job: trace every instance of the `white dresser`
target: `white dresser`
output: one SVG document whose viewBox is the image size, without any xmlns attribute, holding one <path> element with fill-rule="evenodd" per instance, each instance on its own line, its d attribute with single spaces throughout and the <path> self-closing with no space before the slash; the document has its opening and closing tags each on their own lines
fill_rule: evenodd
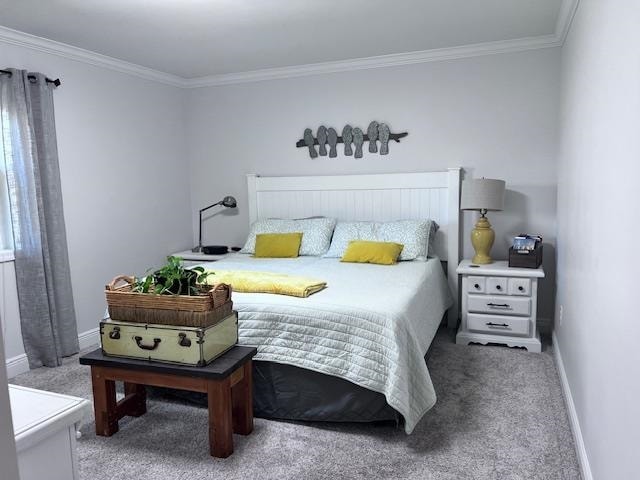
<svg viewBox="0 0 640 480">
<path fill-rule="evenodd" d="M 527 348 L 531 352 L 541 352 L 540 338 L 536 328 L 538 280 L 545 276 L 542 267 L 535 269 L 508 267 L 507 261 L 499 261 L 486 265 L 473 265 L 470 260 L 462 260 L 457 269 L 457 273 L 462 276 L 461 303 L 461 324 L 456 337 L 456 343 L 463 344 L 474 342 L 483 344 L 496 343 Z"/>
<path fill-rule="evenodd" d="M 77 426 L 85 415 L 91 413 L 91 403 L 84 399 L 9 384 L 9 392 L 20 476 L 20 480 L 75 480 L 79 479 L 76 455 L 76 436 Z"/>
</svg>

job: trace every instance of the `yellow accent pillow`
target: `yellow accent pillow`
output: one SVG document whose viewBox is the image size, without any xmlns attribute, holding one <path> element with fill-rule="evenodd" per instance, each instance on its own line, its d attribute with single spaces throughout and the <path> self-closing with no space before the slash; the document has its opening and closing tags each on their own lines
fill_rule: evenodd
<svg viewBox="0 0 640 480">
<path fill-rule="evenodd" d="M 303 234 L 300 231 L 295 233 L 276 233 L 256 234 L 255 252 L 254 256 L 264 258 L 293 258 L 298 257 Z"/>
<path fill-rule="evenodd" d="M 391 265 L 396 264 L 399 256 L 403 249 L 404 245 L 392 242 L 358 241 L 350 241 L 346 250 L 340 262 L 369 263 L 387 265 Z"/>
</svg>

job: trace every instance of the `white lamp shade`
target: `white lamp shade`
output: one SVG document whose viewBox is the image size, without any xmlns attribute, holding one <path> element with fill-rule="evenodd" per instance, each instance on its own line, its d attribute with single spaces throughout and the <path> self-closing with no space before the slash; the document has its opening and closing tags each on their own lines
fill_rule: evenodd
<svg viewBox="0 0 640 480">
<path fill-rule="evenodd" d="M 504 206 L 504 196 L 506 183 L 502 180 L 480 178 L 482 179 L 471 179 L 463 181 L 462 186 L 461 210 L 476 210 L 499 211 L 503 210 Z"/>
</svg>

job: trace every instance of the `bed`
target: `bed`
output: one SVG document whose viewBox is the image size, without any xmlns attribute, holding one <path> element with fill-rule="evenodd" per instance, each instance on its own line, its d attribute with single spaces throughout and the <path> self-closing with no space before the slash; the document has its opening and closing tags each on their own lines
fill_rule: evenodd
<svg viewBox="0 0 640 480">
<path fill-rule="evenodd" d="M 248 174 L 249 222 L 267 218 L 301 218 L 317 216 L 333 217 L 341 221 L 388 221 L 400 219 L 433 219 L 440 225 L 433 247 L 433 257 L 423 261 L 400 262 L 393 266 L 341 263 L 339 259 L 307 256 L 290 259 L 261 259 L 241 254 L 230 255 L 226 259 L 204 265 L 213 270 L 248 270 L 284 273 L 317 278 L 327 282 L 329 287 L 306 298 L 258 293 L 233 293 L 234 306 L 239 311 L 239 344 L 258 346 L 254 372 L 255 415 L 264 417 L 298 420 L 351 421 L 395 420 L 403 422 L 406 433 L 410 433 L 420 419 L 435 403 L 436 396 L 424 358 L 445 312 L 451 327 L 457 325 L 457 278 L 455 271 L 459 258 L 459 202 L 460 168 L 441 172 L 407 174 L 300 177 L 263 177 Z"/>
</svg>

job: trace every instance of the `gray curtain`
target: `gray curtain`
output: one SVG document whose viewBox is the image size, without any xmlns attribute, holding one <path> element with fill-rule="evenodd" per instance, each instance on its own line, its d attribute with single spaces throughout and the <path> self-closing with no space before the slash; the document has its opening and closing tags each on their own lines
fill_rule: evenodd
<svg viewBox="0 0 640 480">
<path fill-rule="evenodd" d="M 70 275 L 56 140 L 53 100 L 53 85 L 47 83 L 43 74 L 10 69 L 12 75 L 0 74 L 0 102 L 2 138 L 14 242 L 15 264 L 22 332 L 25 349 L 31 367 L 60 365 L 62 357 L 76 353 L 79 349 Z"/>
</svg>

